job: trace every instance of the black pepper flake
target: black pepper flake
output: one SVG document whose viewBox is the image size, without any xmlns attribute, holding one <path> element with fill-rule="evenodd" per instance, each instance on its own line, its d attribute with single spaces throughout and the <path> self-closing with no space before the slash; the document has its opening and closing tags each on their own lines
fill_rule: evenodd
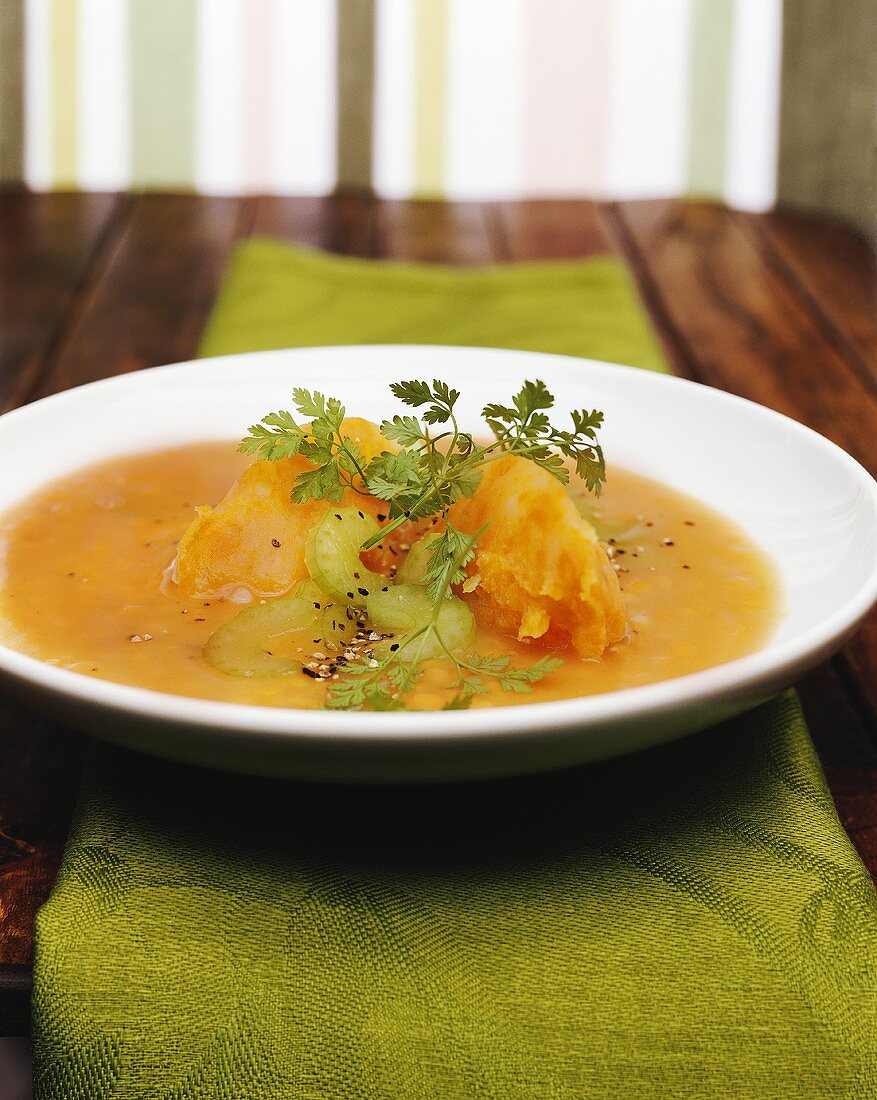
<svg viewBox="0 0 877 1100">
<path fill-rule="evenodd" d="M 321 606 L 319 602 L 314 601 L 313 603 L 313 607 L 318 610 L 320 610 Z"/>
<path fill-rule="evenodd" d="M 320 678 L 319 673 L 312 669 L 306 666 L 302 666 L 302 672 L 306 675 L 312 678 L 316 679 Z"/>
<path fill-rule="evenodd" d="M 194 621 L 199 622 L 205 622 L 206 620 L 205 618 L 201 617 L 196 617 Z"/>
<path fill-rule="evenodd" d="M 685 519 L 684 524 L 687 526 L 695 526 L 695 525 L 694 521 L 686 520 Z"/>
<path fill-rule="evenodd" d="M 348 598 L 353 599 L 354 597 L 354 593 L 352 592 L 347 592 L 346 594 Z"/>
<path fill-rule="evenodd" d="M 398 552 L 394 546 L 390 544 L 389 548 L 390 552 L 395 556 L 398 556 Z"/>
<path fill-rule="evenodd" d="M 687 564 L 683 564 L 682 568 L 686 570 L 689 570 L 690 568 L 691 567 Z"/>
<path fill-rule="evenodd" d="M 208 601 L 206 602 L 204 602 L 202 606 L 207 607 L 211 606 L 210 602 Z"/>
<path fill-rule="evenodd" d="M 675 545 L 673 540 L 668 538 L 661 539 L 662 545 L 666 546 L 671 547 Z"/>
<path fill-rule="evenodd" d="M 340 521 L 342 520 L 342 516 L 338 513 L 335 513 L 335 518 L 339 520 Z"/>
<path fill-rule="evenodd" d="M 353 575 L 355 579 L 359 580 L 360 578 L 360 574 L 358 571 L 354 571 Z"/>
<path fill-rule="evenodd" d="M 360 518 L 363 519 L 365 518 L 363 513 L 362 511 L 358 511 L 358 513 L 357 513 Z"/>
<path fill-rule="evenodd" d="M 390 651 L 392 652 L 396 652 L 399 648 L 399 644 L 397 643 L 393 643 L 390 647 Z"/>
<path fill-rule="evenodd" d="M 357 590 L 359 594 L 365 597 L 369 596 L 369 590 L 363 587 L 359 587 Z"/>
<path fill-rule="evenodd" d="M 376 519 L 377 517 L 378 522 L 382 523 L 386 521 L 387 516 L 384 514 L 378 513 Z"/>
<path fill-rule="evenodd" d="M 272 541 L 272 546 L 275 548 L 280 548 L 281 546 L 281 542 L 276 538 L 272 538 L 271 543 Z"/>
<path fill-rule="evenodd" d="M 381 588 L 381 592 L 385 593 L 389 590 L 387 586 Z"/>
<path fill-rule="evenodd" d="M 626 552 L 624 548 L 618 547 L 615 550 L 615 554 L 618 555 L 624 555 Z"/>
</svg>

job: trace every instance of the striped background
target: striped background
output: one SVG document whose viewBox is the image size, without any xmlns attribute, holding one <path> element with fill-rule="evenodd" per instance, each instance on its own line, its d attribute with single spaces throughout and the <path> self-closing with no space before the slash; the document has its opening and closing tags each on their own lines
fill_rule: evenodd
<svg viewBox="0 0 877 1100">
<path fill-rule="evenodd" d="M 26 180 L 33 188 L 192 188 L 207 192 L 325 193 L 337 186 L 373 186 L 382 196 L 472 198 L 568 195 L 627 197 L 691 193 L 721 197 L 741 207 L 766 208 L 777 195 L 783 0 L 0 0 L 0 178 Z"/>
</svg>

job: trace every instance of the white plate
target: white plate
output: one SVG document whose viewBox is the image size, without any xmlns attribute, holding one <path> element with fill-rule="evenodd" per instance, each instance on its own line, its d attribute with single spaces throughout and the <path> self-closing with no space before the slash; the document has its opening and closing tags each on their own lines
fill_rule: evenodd
<svg viewBox="0 0 877 1100">
<path fill-rule="evenodd" d="M 461 419 L 476 428 L 483 403 L 510 395 L 524 378 L 542 378 L 556 396 L 559 410 L 595 405 L 607 413 L 602 437 L 608 461 L 646 474 L 697 497 L 741 524 L 778 564 L 786 607 L 772 637 L 759 651 L 736 661 L 661 683 L 579 699 L 459 712 L 373 714 L 264 708 L 193 699 L 115 684 L 56 668 L 0 645 L 0 680 L 6 689 L 63 722 L 102 738 L 155 754 L 240 771 L 307 778 L 369 782 L 468 778 L 544 770 L 631 752 L 708 726 L 764 700 L 834 652 L 854 631 L 877 597 L 877 486 L 859 464 L 827 440 L 781 415 L 706 387 L 617 365 L 535 353 L 446 347 L 363 346 L 254 353 L 171 366 L 98 382 L 41 401 L 0 418 L 0 511 L 72 469 L 114 456 L 196 440 L 237 437 L 268 410 L 288 406 L 293 385 L 316 387 L 342 398 L 351 412 L 377 421 L 396 408 L 387 386 L 397 378 L 442 377 L 462 391 Z"/>
</svg>

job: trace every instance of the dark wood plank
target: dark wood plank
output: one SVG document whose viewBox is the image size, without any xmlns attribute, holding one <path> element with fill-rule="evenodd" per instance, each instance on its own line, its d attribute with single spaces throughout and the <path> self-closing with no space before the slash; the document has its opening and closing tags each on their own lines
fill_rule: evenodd
<svg viewBox="0 0 877 1100">
<path fill-rule="evenodd" d="M 809 307 L 790 284 L 769 264 L 733 215 L 722 206 L 674 201 L 617 203 L 610 209 L 615 231 L 637 274 L 656 324 L 677 353 L 676 366 L 685 374 L 783 412 L 834 440 L 872 471 L 877 471 L 877 388 L 866 389 L 859 372 L 813 321 Z"/>
<path fill-rule="evenodd" d="M 71 315 L 76 296 L 83 294 L 100 269 L 103 256 L 122 230 L 131 201 L 112 194 L 31 194 L 20 190 L 0 194 L 0 411 L 6 411 L 28 399 L 55 348 L 63 337 L 62 319 Z"/>
<path fill-rule="evenodd" d="M 472 265 L 490 263 L 498 257 L 491 233 L 489 204 L 467 203 L 448 204 L 424 201 L 412 202 L 385 200 L 375 203 L 376 235 L 373 254 L 380 257 L 409 261 Z"/>
<path fill-rule="evenodd" d="M 252 200 L 226 197 L 146 194 L 139 197 L 98 281 L 85 298 L 55 361 L 41 380 L 34 396 L 41 396 L 96 379 L 193 357 L 234 242 L 249 232 L 252 222 Z"/>
<path fill-rule="evenodd" d="M 323 197 L 293 198 L 282 196 L 262 196 L 257 201 L 252 229 L 253 234 L 269 236 L 331 252 L 355 256 L 370 256 L 374 246 L 374 199 L 358 191 Z"/>
<path fill-rule="evenodd" d="M 583 200 L 537 200 L 498 203 L 496 213 L 497 227 L 503 258 L 519 261 L 562 260 L 612 252 L 613 248 L 610 242 L 598 208 L 594 203 Z"/>
<path fill-rule="evenodd" d="M 776 211 L 766 214 L 745 216 L 748 221 L 757 222 L 762 236 L 774 253 L 774 262 L 781 264 L 824 324 L 827 332 L 848 354 L 857 356 L 864 370 L 877 378 L 877 254 L 874 242 L 844 224 L 833 220 L 785 211 Z"/>
</svg>

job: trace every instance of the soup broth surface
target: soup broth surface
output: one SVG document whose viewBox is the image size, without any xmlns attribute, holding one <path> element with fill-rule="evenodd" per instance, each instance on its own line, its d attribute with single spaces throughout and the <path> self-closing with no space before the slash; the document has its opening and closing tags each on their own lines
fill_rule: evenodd
<svg viewBox="0 0 877 1100">
<path fill-rule="evenodd" d="M 268 678 L 243 678 L 220 672 L 205 662 L 201 651 L 211 633 L 242 609 L 230 600 L 186 600 L 163 578 L 197 504 L 218 503 L 247 462 L 225 441 L 119 458 L 78 472 L 41 490 L 4 517 L 0 531 L 5 566 L 0 594 L 0 641 L 46 662 L 90 676 L 181 695 L 259 705 L 314 708 L 324 704 L 326 685 L 299 673 Z M 699 502 L 638 474 L 611 467 L 604 492 L 597 501 L 578 483 L 569 488 L 577 504 L 609 546 L 627 606 L 630 635 L 595 662 L 568 656 L 562 668 L 534 686 L 533 694 L 515 695 L 494 688 L 473 705 L 504 705 L 590 695 L 668 679 L 731 660 L 759 648 L 777 618 L 777 584 L 771 562 L 738 527 Z M 442 706 L 452 694 L 451 665 L 435 662 L 407 702 L 416 709 Z M 474 648 L 529 664 L 546 651 L 536 643 L 522 643 L 479 626 Z"/>
</svg>

